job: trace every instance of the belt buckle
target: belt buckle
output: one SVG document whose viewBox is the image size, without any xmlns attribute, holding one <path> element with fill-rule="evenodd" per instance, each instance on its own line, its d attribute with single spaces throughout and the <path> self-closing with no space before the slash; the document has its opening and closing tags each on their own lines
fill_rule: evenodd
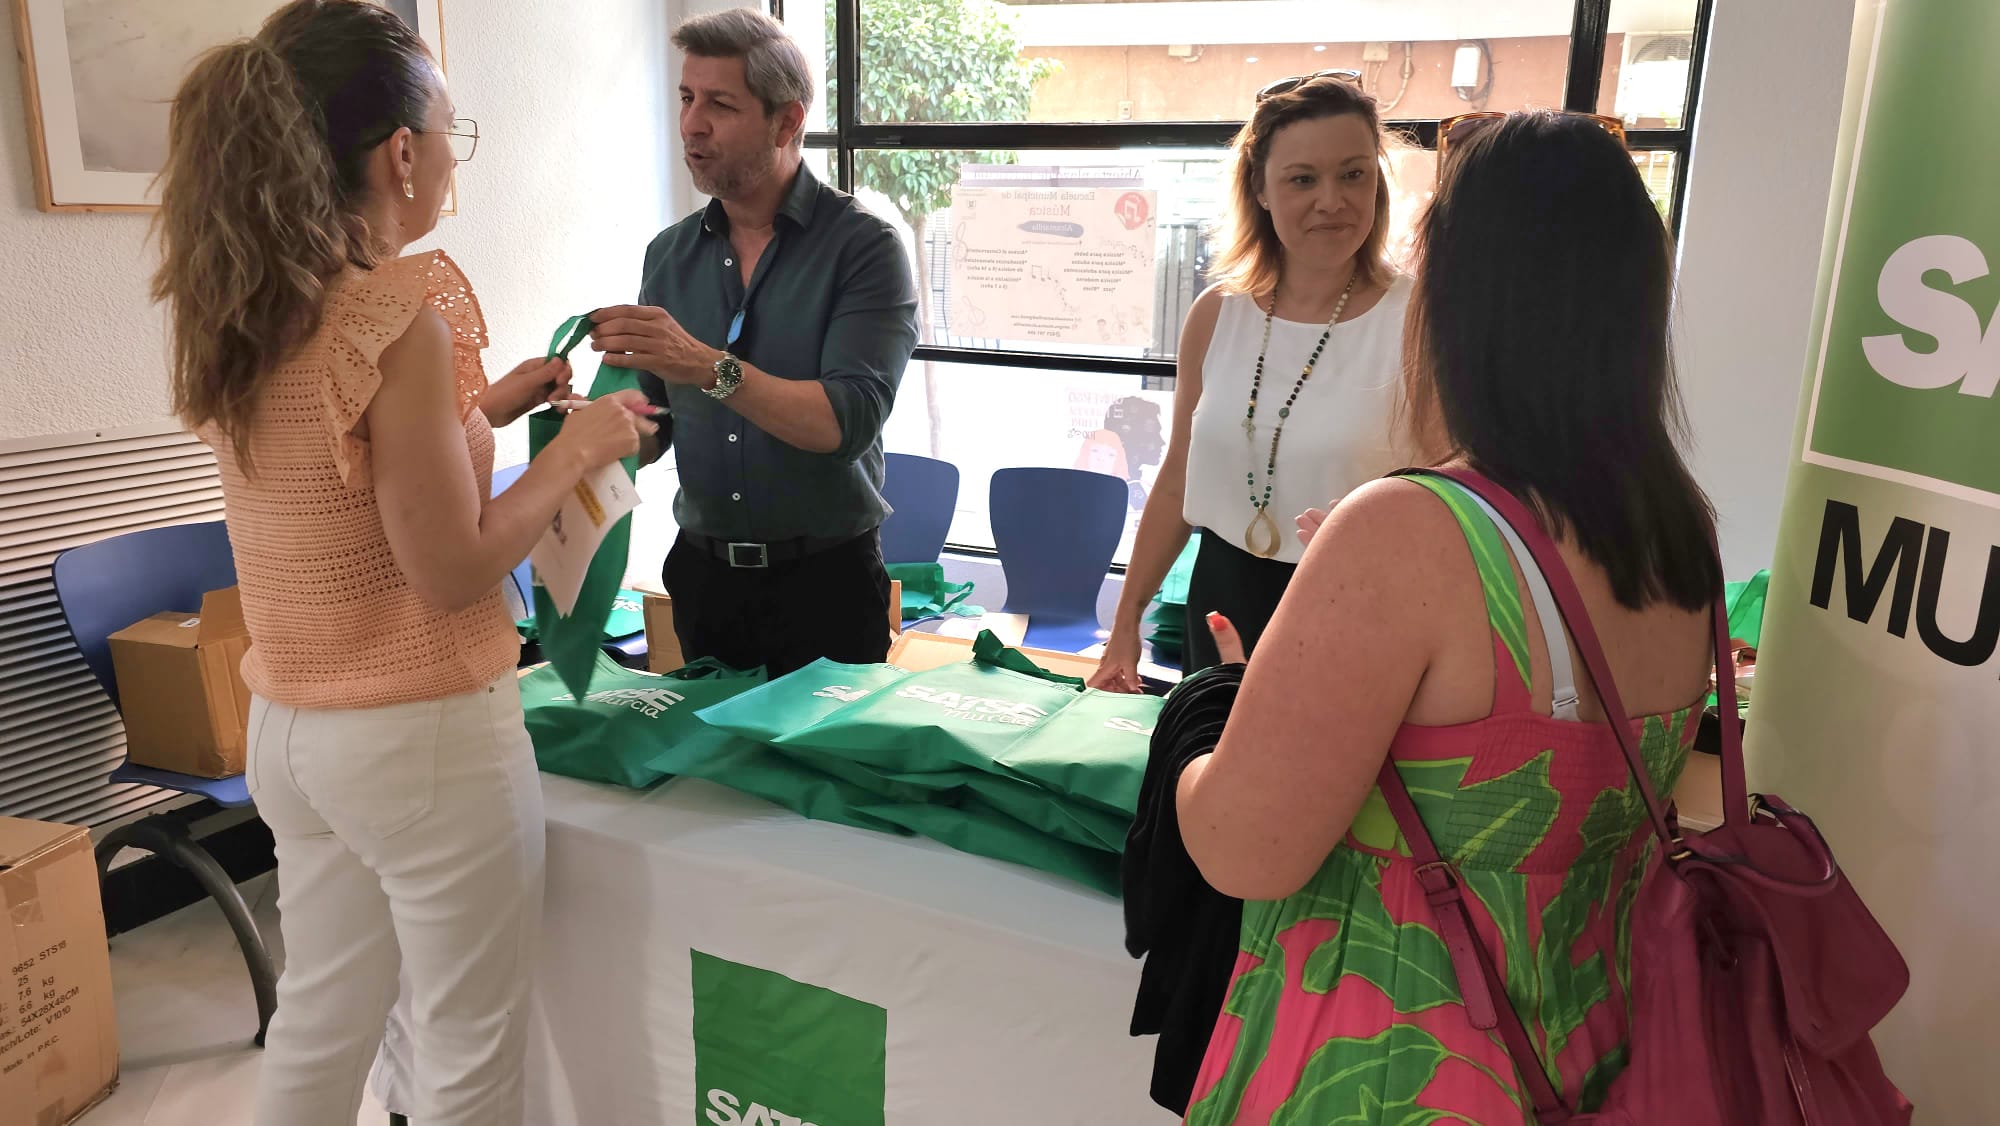
<svg viewBox="0 0 2000 1126">
<path fill-rule="evenodd" d="M 727 548 L 727 562 L 732 568 L 743 569 L 765 569 L 769 567 L 768 545 L 757 543 L 728 543 Z"/>
</svg>

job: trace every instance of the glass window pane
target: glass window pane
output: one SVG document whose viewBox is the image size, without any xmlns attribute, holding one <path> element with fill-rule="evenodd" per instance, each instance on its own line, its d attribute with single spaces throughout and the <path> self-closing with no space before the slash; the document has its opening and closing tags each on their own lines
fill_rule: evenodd
<svg viewBox="0 0 2000 1126">
<path fill-rule="evenodd" d="M 810 66 L 817 68 L 815 89 L 818 95 L 809 108 L 805 128 L 808 133 L 834 132 L 836 119 L 834 104 L 836 58 L 832 0 L 785 0 L 784 20 L 788 32 L 800 46 Z"/>
<path fill-rule="evenodd" d="M 806 148 L 803 153 L 804 162 L 821 183 L 838 188 L 838 180 L 834 165 L 834 152 L 828 149 Z"/>
<path fill-rule="evenodd" d="M 1679 128 L 1686 124 L 1683 119 L 1691 78 L 1697 0 L 1613 0 L 1598 112 L 1623 118 L 1632 128 Z"/>
<path fill-rule="evenodd" d="M 1639 151 L 1632 154 L 1635 164 L 1646 183 L 1650 194 L 1663 219 L 1671 223 L 1678 159 L 1678 154 L 1668 151 Z"/>
<path fill-rule="evenodd" d="M 1137 148 L 1121 150 L 1005 153 L 926 150 L 864 150 L 856 153 L 857 193 L 863 204 L 898 227 L 925 299 L 923 342 L 940 346 L 1146 358 L 1173 358 L 1186 310 L 1207 284 L 1211 229 L 1226 199 L 1224 151 Z M 1394 159 L 1391 247 L 1400 254 L 1418 210 L 1434 189 L 1435 157 L 1418 149 Z"/>
<path fill-rule="evenodd" d="M 1172 391 L 1144 390 L 1141 377 L 912 361 L 883 436 L 888 450 L 943 458 L 956 464 L 961 474 L 958 509 L 949 537 L 952 543 L 988 548 L 993 546 L 987 503 L 992 472 L 1009 467 L 1059 467 L 1089 469 L 1126 478 L 1131 496 L 1116 562 L 1128 561 L 1144 499 L 1156 477 L 1171 419 Z"/>
<path fill-rule="evenodd" d="M 1396 119 L 1442 118 L 1469 109 L 1521 109 L 1560 105 L 1567 68 L 1571 0 L 1415 0 L 1359 6 L 1316 0 L 1162 0 L 1137 7 L 1122 0 L 862 0 L 861 120 L 872 122 L 1238 121 L 1249 114 L 1255 89 L 1280 78 L 1335 68 L 1355 68 Z M 786 6 L 792 23 L 815 13 L 831 28 L 826 0 Z"/>
</svg>

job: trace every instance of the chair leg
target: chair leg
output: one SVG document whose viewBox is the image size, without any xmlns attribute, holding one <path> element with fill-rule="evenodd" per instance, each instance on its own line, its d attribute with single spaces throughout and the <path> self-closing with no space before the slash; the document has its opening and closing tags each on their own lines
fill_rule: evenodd
<svg viewBox="0 0 2000 1126">
<path fill-rule="evenodd" d="M 213 856 L 191 836 L 185 821 L 170 815 L 154 815 L 111 832 L 95 849 L 101 882 L 117 852 L 129 846 L 161 856 L 189 873 L 220 908 L 242 951 L 255 995 L 259 1019 L 255 1043 L 262 1048 L 276 1005 L 277 972 L 267 947 L 237 886 Z"/>
</svg>

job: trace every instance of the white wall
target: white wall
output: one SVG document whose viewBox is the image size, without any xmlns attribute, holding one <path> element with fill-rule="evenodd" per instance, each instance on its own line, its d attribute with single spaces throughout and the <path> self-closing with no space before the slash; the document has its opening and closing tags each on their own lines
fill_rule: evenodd
<svg viewBox="0 0 2000 1126">
<path fill-rule="evenodd" d="M 483 134 L 477 156 L 459 171 L 459 209 L 424 246 L 447 249 L 472 278 L 493 334 L 487 362 L 494 375 L 545 348 L 549 335 L 564 317 L 635 296 L 644 246 L 676 213 L 669 170 L 679 164 L 668 95 L 670 4 L 662 0 L 593 0 L 584 19 L 570 6 L 538 0 L 445 0 L 447 75 L 461 113 L 480 120 Z M 48 215 L 36 211 L 18 62 L 9 51 L 0 65 L 0 397 L 0 440 L 156 421 L 168 416 L 162 322 L 145 295 L 153 257 L 144 215 Z M 526 439 L 514 432 L 503 437 L 502 461 L 520 460 Z"/>
<path fill-rule="evenodd" d="M 1718 506 L 1727 575 L 1739 579 L 1771 564 L 1808 339 L 1841 107 L 1854 0 L 1717 0 L 1697 121 L 1682 240 L 1680 374 L 1695 440 L 1694 469 Z"/>
</svg>

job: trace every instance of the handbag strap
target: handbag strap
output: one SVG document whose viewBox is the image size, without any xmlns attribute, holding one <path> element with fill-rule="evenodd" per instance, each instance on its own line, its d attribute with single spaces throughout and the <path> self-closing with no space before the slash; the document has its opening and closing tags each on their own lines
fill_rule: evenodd
<svg viewBox="0 0 2000 1126">
<path fill-rule="evenodd" d="M 1459 874 L 1441 855 L 1392 760 L 1384 762 L 1377 783 L 1416 863 L 1416 877 L 1434 911 L 1472 1024 L 1483 1031 L 1497 1030 L 1533 1102 L 1537 1121 L 1548 1125 L 1568 1120 L 1570 1111 L 1551 1082 L 1525 1025 L 1506 996 L 1505 983 L 1484 944 L 1478 939 Z M 1652 828 L 1670 855 L 1680 846 L 1669 812 L 1660 800 L 1630 730 L 1622 700 L 1574 580 L 1552 541 L 1517 498 L 1481 475 L 1467 471 L 1439 469 L 1411 471 L 1451 480 L 1484 502 L 1481 507 L 1496 518 L 1516 552 L 1525 546 L 1535 566 L 1522 559 L 1523 574 L 1539 569 L 1555 599 L 1555 607 L 1584 661 L 1629 769 L 1646 804 Z M 1727 621 L 1719 591 L 1712 610 L 1717 655 L 1718 695 L 1722 710 L 1726 815 L 1733 824 L 1748 818 L 1748 803 L 1744 782 L 1733 662 L 1729 658 Z M 1546 618 L 1549 609 L 1537 597 L 1537 611 Z M 1551 662 L 1559 640 L 1551 629 Z"/>
<path fill-rule="evenodd" d="M 1504 983 L 1484 944 L 1479 940 L 1457 870 L 1441 857 L 1393 761 L 1384 761 L 1377 783 L 1410 849 L 1418 880 L 1439 924 L 1440 935 L 1448 951 L 1471 1025 L 1481 1031 L 1497 1030 L 1533 1101 L 1537 1121 L 1547 1125 L 1567 1119 L 1568 1109 L 1548 1077 L 1531 1037 L 1505 992 Z"/>
</svg>

